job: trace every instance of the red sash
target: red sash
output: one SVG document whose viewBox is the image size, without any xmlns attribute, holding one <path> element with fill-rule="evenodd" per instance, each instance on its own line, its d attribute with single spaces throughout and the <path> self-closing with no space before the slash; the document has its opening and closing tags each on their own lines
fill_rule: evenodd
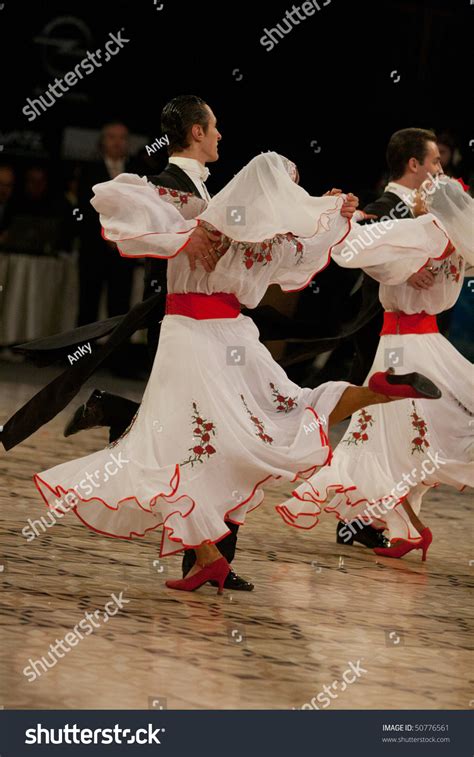
<svg viewBox="0 0 474 757">
<path fill-rule="evenodd" d="M 223 318 L 236 318 L 240 313 L 241 305 L 235 295 L 227 293 L 218 292 L 213 294 L 193 293 L 179 293 L 167 294 L 165 315 L 181 315 L 200 320 L 204 319 Z"/>
<path fill-rule="evenodd" d="M 436 315 L 431 315 L 424 312 L 412 314 L 408 314 L 401 312 L 385 311 L 383 325 L 380 335 L 409 334 L 416 334 L 439 333 L 438 329 Z"/>
</svg>

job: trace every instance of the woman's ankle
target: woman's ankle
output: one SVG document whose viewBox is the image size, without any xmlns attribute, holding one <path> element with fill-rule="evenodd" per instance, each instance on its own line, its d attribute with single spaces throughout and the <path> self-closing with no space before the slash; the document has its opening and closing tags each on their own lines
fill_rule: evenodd
<svg viewBox="0 0 474 757">
<path fill-rule="evenodd" d="M 214 545 L 203 545 L 195 550 L 196 554 L 196 560 L 197 564 L 201 567 L 205 567 L 220 558 L 222 555 Z"/>
</svg>

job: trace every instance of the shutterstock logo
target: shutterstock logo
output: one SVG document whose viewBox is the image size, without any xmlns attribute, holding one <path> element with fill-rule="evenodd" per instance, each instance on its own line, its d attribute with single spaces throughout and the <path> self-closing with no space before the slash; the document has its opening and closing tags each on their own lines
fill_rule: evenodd
<svg viewBox="0 0 474 757">
<path fill-rule="evenodd" d="M 65 84 L 62 78 L 56 77 L 54 83 L 50 83 L 46 92 L 37 99 L 27 98 L 27 104 L 22 108 L 22 113 L 28 117 L 28 121 L 33 121 L 40 115 L 55 104 L 56 100 L 60 98 L 73 86 L 77 83 L 79 79 L 83 79 L 83 72 L 87 75 L 91 74 L 95 69 L 103 65 L 99 60 L 103 52 L 99 49 L 94 52 L 87 51 L 87 56 L 80 61 L 74 68 L 74 71 L 67 72 L 64 76 Z M 105 43 L 105 53 L 104 62 L 107 62 L 121 50 L 130 40 L 122 37 L 123 28 L 116 33 L 109 33 L 110 40 Z"/>
</svg>

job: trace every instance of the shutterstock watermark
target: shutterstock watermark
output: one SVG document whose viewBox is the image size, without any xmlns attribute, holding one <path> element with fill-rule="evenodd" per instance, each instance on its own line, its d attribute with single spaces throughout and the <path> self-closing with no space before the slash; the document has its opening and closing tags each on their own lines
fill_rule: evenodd
<svg viewBox="0 0 474 757">
<path fill-rule="evenodd" d="M 162 745 L 158 735 L 165 733 L 165 728 L 155 728 L 153 724 L 148 723 L 146 728 L 140 728 L 133 731 L 129 728 L 123 728 L 116 723 L 113 728 L 89 728 L 79 727 L 76 723 L 72 725 L 68 723 L 58 728 L 45 727 L 41 723 L 37 723 L 35 727 L 26 729 L 25 734 L 25 745 L 40 745 L 44 744 L 61 745 L 101 744 L 106 745 L 115 744 Z"/>
<path fill-rule="evenodd" d="M 291 708 L 294 709 L 309 710 L 314 709 L 318 710 L 321 709 L 320 704 L 324 710 L 330 706 L 333 700 L 339 698 L 335 690 L 339 687 L 339 692 L 344 692 L 348 686 L 352 684 L 360 678 L 363 674 L 369 672 L 360 666 L 363 658 L 355 663 L 348 661 L 349 668 L 344 671 L 342 675 L 342 683 L 336 679 L 332 684 L 323 686 L 323 690 L 310 700 L 310 702 L 304 704 L 299 708 Z"/>
<path fill-rule="evenodd" d="M 366 224 L 360 228 L 356 237 L 345 243 L 345 247 L 341 252 L 341 256 L 348 262 L 352 261 L 359 252 L 369 247 L 376 241 L 382 238 L 386 232 L 392 229 L 396 220 L 401 220 L 399 216 L 409 216 L 409 207 L 413 208 L 416 204 L 417 190 L 407 190 L 406 196 L 386 215 L 375 221 L 376 225 L 372 224 Z M 438 188 L 447 182 L 442 181 L 442 176 L 435 176 L 428 174 L 429 178 L 425 181 L 419 191 L 422 200 L 426 199 L 426 195 L 432 195 Z"/>
<path fill-rule="evenodd" d="M 55 502 L 49 508 L 48 517 L 43 516 L 38 520 L 28 519 L 28 525 L 23 528 L 21 533 L 29 542 L 52 526 L 68 512 L 78 504 L 78 497 L 82 499 L 81 494 L 87 497 L 93 494 L 94 490 L 99 488 L 118 472 L 126 464 L 130 462 L 128 459 L 122 458 L 122 452 L 116 454 L 112 452 L 110 455 L 110 460 L 105 463 L 103 470 L 97 469 L 93 473 L 87 472 L 85 476 L 79 483 L 72 487 L 73 491 L 66 492 L 63 497 L 55 498 Z M 42 529 L 38 532 L 37 525 Z M 81 493 L 77 490 L 82 489 Z"/>
<path fill-rule="evenodd" d="M 50 644 L 48 654 L 44 655 L 38 660 L 29 659 L 28 664 L 22 671 L 24 675 L 28 678 L 28 682 L 33 682 L 49 669 L 53 667 L 57 664 L 58 660 L 64 658 L 68 652 L 87 636 L 91 635 L 95 629 L 100 628 L 101 624 L 100 616 L 104 624 L 122 609 L 124 605 L 132 600 L 124 599 L 121 591 L 118 597 L 113 593 L 110 600 L 104 605 L 104 610 L 96 610 L 92 613 L 86 611 L 80 622 L 74 626 L 73 630 L 66 633 L 63 639 L 56 639 L 54 644 Z"/>
<path fill-rule="evenodd" d="M 444 460 L 439 459 L 439 453 L 435 452 L 435 456 L 430 452 L 428 452 L 428 458 L 422 461 L 421 465 L 421 469 L 413 468 L 409 474 L 403 473 L 403 481 L 398 482 L 391 492 L 379 501 L 374 501 L 368 502 L 364 510 L 358 517 L 346 524 L 338 531 L 338 536 L 342 537 L 344 542 L 349 542 L 357 531 L 372 523 L 376 519 L 381 519 L 397 505 L 402 497 L 406 497 L 412 487 L 416 486 L 418 474 L 420 473 L 419 482 L 424 481 L 427 475 L 431 475 L 444 464 L 446 464 Z"/>
<path fill-rule="evenodd" d="M 64 93 L 68 92 L 70 88 L 76 85 L 79 79 L 83 80 L 83 71 L 86 75 L 90 75 L 96 68 L 102 67 L 102 63 L 98 60 L 102 57 L 102 51 L 99 49 L 93 53 L 88 50 L 87 55 L 74 67 L 74 71 L 69 71 L 61 78 L 56 77 L 54 83 L 50 83 L 44 94 L 39 96 L 39 99 L 35 99 L 27 98 L 27 105 L 23 106 L 22 113 L 27 116 L 29 123 L 33 121 L 39 116 L 55 104 L 56 100 L 62 97 Z M 109 33 L 110 40 L 105 43 L 105 55 L 104 62 L 107 62 L 121 50 L 130 40 L 121 37 L 123 28 L 116 33 Z M 62 82 L 64 77 L 66 84 Z"/>
<path fill-rule="evenodd" d="M 274 27 L 269 29 L 265 28 L 264 33 L 260 40 L 260 44 L 269 52 L 278 44 L 280 40 L 302 21 L 306 20 L 324 7 L 330 4 L 331 0 L 326 0 L 320 4 L 315 0 L 308 0 L 300 6 L 293 5 L 291 10 L 287 10 L 283 19 Z M 274 38 L 277 34 L 277 39 Z"/>
</svg>

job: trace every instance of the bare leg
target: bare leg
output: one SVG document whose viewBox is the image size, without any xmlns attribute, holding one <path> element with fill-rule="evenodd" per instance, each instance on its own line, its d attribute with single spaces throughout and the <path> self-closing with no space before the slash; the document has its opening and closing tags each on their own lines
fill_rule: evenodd
<svg viewBox="0 0 474 757">
<path fill-rule="evenodd" d="M 403 499 L 402 504 L 411 522 L 414 527 L 420 534 L 425 529 L 425 525 L 421 521 L 415 513 L 410 504 L 408 499 Z"/>
<path fill-rule="evenodd" d="M 196 557 L 196 561 L 186 577 L 189 577 L 200 571 L 202 567 L 207 565 L 222 557 L 222 555 L 214 544 L 203 544 L 195 549 Z"/>
<path fill-rule="evenodd" d="M 351 415 L 358 410 L 371 405 L 384 403 L 394 401 L 403 398 L 397 397 L 389 397 L 385 395 L 377 393 L 366 387 L 351 386 L 346 389 L 329 417 L 329 425 L 336 424 Z"/>
</svg>

